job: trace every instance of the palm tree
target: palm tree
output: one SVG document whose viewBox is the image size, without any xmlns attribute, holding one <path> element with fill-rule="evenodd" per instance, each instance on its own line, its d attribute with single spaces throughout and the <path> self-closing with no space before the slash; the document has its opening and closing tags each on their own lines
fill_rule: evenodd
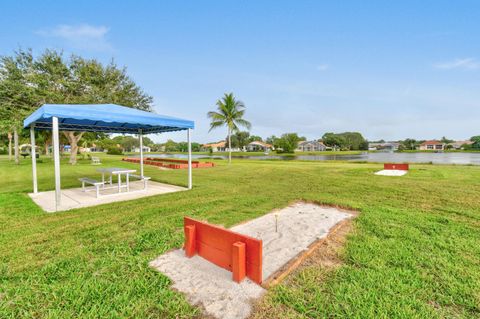
<svg viewBox="0 0 480 319">
<path fill-rule="evenodd" d="M 227 94 L 226 92 L 223 97 L 216 102 L 217 107 L 217 111 L 208 112 L 208 116 L 211 120 L 209 132 L 214 129 L 219 127 L 226 126 L 228 130 L 229 165 L 231 162 L 231 134 L 238 131 L 240 125 L 250 130 L 251 124 L 247 120 L 243 119 L 245 112 L 245 105 L 240 101 L 235 99 L 233 93 Z"/>
</svg>

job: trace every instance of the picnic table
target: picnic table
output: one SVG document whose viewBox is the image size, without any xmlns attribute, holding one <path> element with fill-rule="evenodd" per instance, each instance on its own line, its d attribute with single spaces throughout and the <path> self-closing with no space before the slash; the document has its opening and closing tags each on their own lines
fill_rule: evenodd
<svg viewBox="0 0 480 319">
<path fill-rule="evenodd" d="M 31 156 L 31 153 L 22 153 L 19 155 L 23 156 L 24 159 L 29 156 Z M 36 158 L 38 159 L 40 155 L 39 153 L 36 153 Z"/>
<path fill-rule="evenodd" d="M 107 167 L 105 168 L 98 168 L 97 171 L 98 172 L 102 173 L 102 181 L 104 186 L 105 184 L 105 174 L 109 174 L 109 181 L 110 185 L 113 185 L 112 181 L 112 177 L 113 175 L 117 175 L 118 179 L 118 192 L 120 193 L 122 188 L 126 188 L 127 192 L 129 191 L 129 180 L 130 174 L 134 173 L 137 171 L 134 169 L 121 168 L 111 167 Z M 126 179 L 126 184 L 122 186 L 122 175 L 125 175 Z"/>
</svg>

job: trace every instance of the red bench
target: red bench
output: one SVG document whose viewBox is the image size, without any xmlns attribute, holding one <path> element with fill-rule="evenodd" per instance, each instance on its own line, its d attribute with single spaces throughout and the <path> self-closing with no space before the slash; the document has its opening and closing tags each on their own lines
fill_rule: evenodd
<svg viewBox="0 0 480 319">
<path fill-rule="evenodd" d="M 185 243 L 184 247 L 186 256 L 190 258 L 196 254 L 217 265 L 232 272 L 234 281 L 241 282 L 246 276 L 256 283 L 261 284 L 262 280 L 262 241 L 251 237 L 234 232 L 224 228 L 196 220 L 188 217 L 184 217 L 184 221 Z"/>
</svg>

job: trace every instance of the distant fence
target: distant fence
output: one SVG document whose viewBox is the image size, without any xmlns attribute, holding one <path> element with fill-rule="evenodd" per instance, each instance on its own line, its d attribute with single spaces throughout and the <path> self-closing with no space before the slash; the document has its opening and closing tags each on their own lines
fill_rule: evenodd
<svg viewBox="0 0 480 319">
<path fill-rule="evenodd" d="M 261 284 L 262 280 L 262 241 L 248 236 L 237 233 L 221 227 L 198 221 L 188 217 L 184 217 L 185 245 L 185 252 L 187 257 L 191 257 L 197 254 L 220 267 L 228 270 L 233 273 L 233 280 L 239 282 L 246 276 L 256 283 Z"/>
<path fill-rule="evenodd" d="M 404 170 L 408 171 L 409 169 L 409 164 L 403 164 L 389 163 L 385 163 L 384 166 L 384 170 Z"/>
</svg>

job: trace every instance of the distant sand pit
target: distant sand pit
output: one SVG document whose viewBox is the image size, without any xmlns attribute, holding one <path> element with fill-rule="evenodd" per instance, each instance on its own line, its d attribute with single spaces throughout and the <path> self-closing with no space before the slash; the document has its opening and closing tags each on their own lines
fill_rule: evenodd
<svg viewBox="0 0 480 319">
<path fill-rule="evenodd" d="M 382 170 L 375 173 L 375 175 L 388 176 L 402 176 L 408 173 L 408 171 L 406 170 L 393 170 L 389 169 L 391 170 Z"/>
<path fill-rule="evenodd" d="M 353 216 L 350 212 L 331 207 L 327 207 L 303 202 L 299 202 L 277 211 L 272 212 L 261 217 L 231 228 L 234 231 L 263 240 L 263 277 L 264 283 L 269 283 L 286 270 L 293 260 L 306 253 L 312 245 L 320 239 L 325 238 L 335 225 L 344 220 Z M 190 303 L 201 306 L 206 314 L 219 318 L 247 318 L 251 312 L 251 301 L 262 296 L 266 289 L 247 279 L 239 284 L 232 281 L 232 274 L 200 257 L 186 258 L 183 250 L 175 250 L 160 256 L 149 265 L 167 275 L 174 282 L 173 287 L 181 292 L 185 293 Z"/>
</svg>

